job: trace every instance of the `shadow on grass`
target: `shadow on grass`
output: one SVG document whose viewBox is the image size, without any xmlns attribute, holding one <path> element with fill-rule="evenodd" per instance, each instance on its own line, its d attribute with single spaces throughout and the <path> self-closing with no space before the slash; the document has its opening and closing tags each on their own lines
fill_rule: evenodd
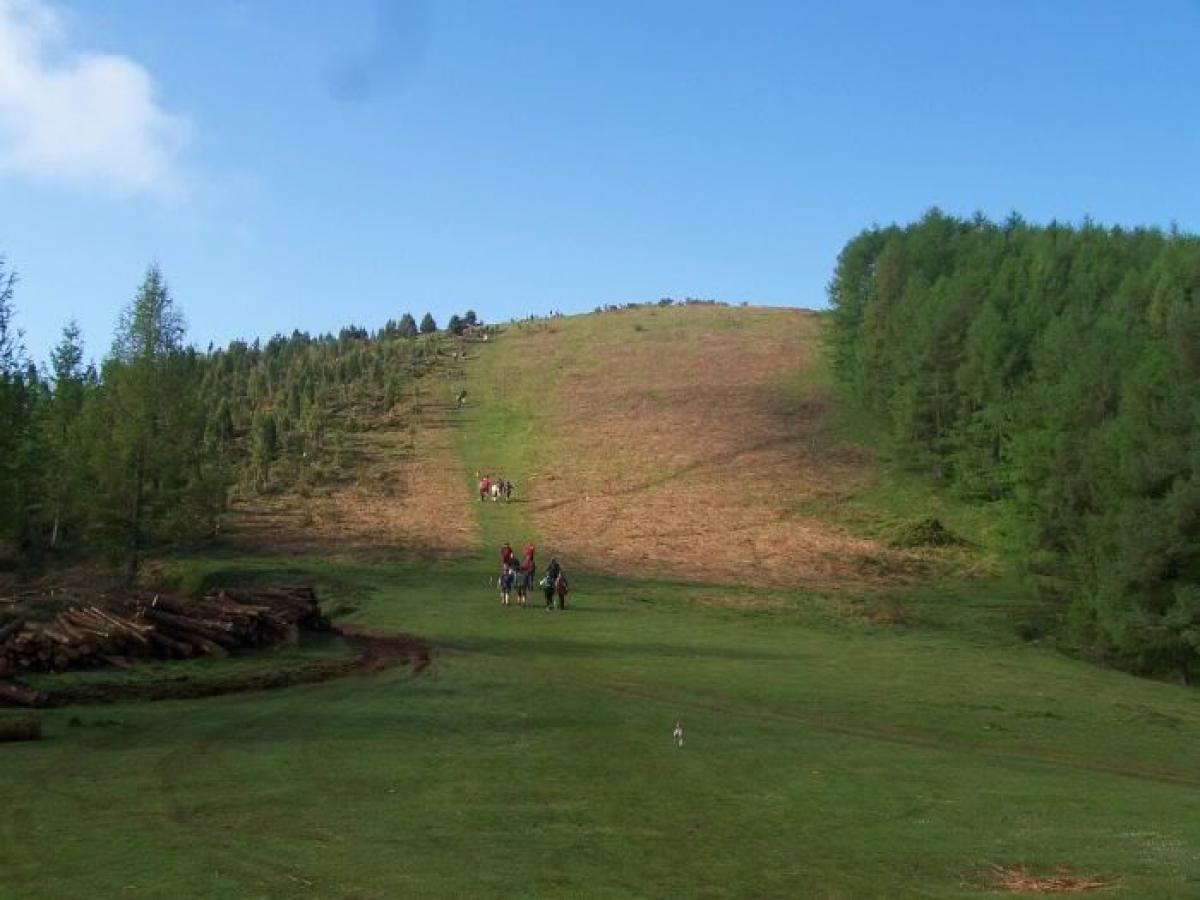
<svg viewBox="0 0 1200 900">
<path fill-rule="evenodd" d="M 481 653 L 496 656 L 528 657 L 545 656 L 584 658 L 629 658 L 633 657 L 703 659 L 719 659 L 743 661 L 775 661 L 796 659 L 793 655 L 748 649 L 707 646 L 693 646 L 655 642 L 638 643 L 628 642 L 588 642 L 555 636 L 541 638 L 478 637 L 440 643 L 439 648 L 465 653 Z"/>
</svg>

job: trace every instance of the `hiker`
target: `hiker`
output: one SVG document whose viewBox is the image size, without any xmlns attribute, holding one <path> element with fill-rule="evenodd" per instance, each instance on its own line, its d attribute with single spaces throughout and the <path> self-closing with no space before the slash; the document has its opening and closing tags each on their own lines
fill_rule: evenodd
<svg viewBox="0 0 1200 900">
<path fill-rule="evenodd" d="M 465 401 L 468 395 L 466 389 L 461 390 L 457 396 L 457 406 L 460 410 L 464 405 Z M 455 357 L 457 360 L 457 353 Z"/>
<path fill-rule="evenodd" d="M 559 576 L 555 579 L 554 586 L 558 601 L 558 608 L 565 611 L 567 595 L 569 591 L 569 586 L 565 575 L 560 571 Z"/>
<path fill-rule="evenodd" d="M 480 502 L 484 502 L 486 498 L 489 494 L 491 489 L 491 480 L 490 476 L 484 476 L 479 483 L 479 498 Z"/>
<path fill-rule="evenodd" d="M 513 485 L 511 481 L 505 479 L 504 486 L 504 498 L 506 502 L 511 501 L 513 492 Z"/>
<path fill-rule="evenodd" d="M 516 579 L 514 570 L 507 564 L 502 567 L 502 571 L 498 581 L 498 585 L 500 589 L 502 605 L 506 606 L 510 605 L 510 595 Z M 518 597 L 519 602 L 524 605 L 522 600 Z"/>
<path fill-rule="evenodd" d="M 502 480 L 498 480 L 493 482 L 490 488 L 490 495 L 492 502 L 498 502 L 501 496 L 502 488 L 501 489 Z"/>
<path fill-rule="evenodd" d="M 540 584 L 543 589 L 545 600 L 546 610 L 553 609 L 557 581 L 561 575 L 562 570 L 556 558 L 552 558 L 545 575 Z"/>
<path fill-rule="evenodd" d="M 500 556 L 503 567 L 513 567 L 515 563 L 514 551 L 509 543 L 505 541 L 500 550 Z"/>
<path fill-rule="evenodd" d="M 527 545 L 526 550 L 528 551 L 522 561 L 520 568 L 520 577 L 518 583 L 518 598 L 523 606 L 529 590 L 533 585 L 536 568 L 533 557 L 532 549 L 532 545 Z"/>
</svg>

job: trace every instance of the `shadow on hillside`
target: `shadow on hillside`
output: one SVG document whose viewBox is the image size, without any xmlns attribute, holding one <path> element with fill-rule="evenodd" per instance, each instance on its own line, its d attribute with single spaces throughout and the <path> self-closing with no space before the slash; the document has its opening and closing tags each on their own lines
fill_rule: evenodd
<svg viewBox="0 0 1200 900">
<path fill-rule="evenodd" d="M 774 396 L 762 390 L 755 390 L 750 397 L 739 396 L 737 401 L 709 398 L 708 402 L 713 409 L 739 409 L 739 417 L 758 423 L 759 434 L 768 423 L 772 435 L 758 440 L 749 439 L 753 432 L 747 432 L 747 439 L 732 447 L 726 446 L 641 482 L 602 492 L 605 497 L 636 497 L 678 481 L 726 470 L 744 458 L 773 451 L 783 451 L 796 465 L 817 467 L 837 457 L 841 461 L 861 461 L 861 456 L 830 436 L 826 429 L 829 402 L 825 399 L 804 395 L 798 397 Z M 660 402 L 671 408 L 682 408 L 695 402 L 693 388 L 666 392 Z M 547 499 L 539 505 L 544 511 L 581 503 L 583 496 Z"/>
<path fill-rule="evenodd" d="M 467 564 L 474 558 L 475 551 L 433 541 L 410 540 L 403 545 L 373 540 L 369 537 L 306 532 L 292 523 L 281 522 L 273 529 L 262 527 L 226 532 L 202 548 L 207 556 L 232 558 L 262 556 L 297 556 L 315 560 L 333 558 L 344 562 L 376 566 L 400 564 L 419 564 L 442 568 L 448 565 Z"/>
<path fill-rule="evenodd" d="M 421 413 L 418 418 L 419 424 L 437 427 L 447 427 L 473 423 L 479 420 L 475 417 L 460 413 L 435 414 L 427 413 Z"/>
<path fill-rule="evenodd" d="M 600 659 L 605 658 L 665 658 L 722 659 L 734 661 L 768 661 L 793 660 L 795 656 L 758 650 L 708 646 L 701 647 L 657 642 L 594 643 L 548 636 L 544 638 L 522 638 L 482 637 L 438 644 L 440 648 L 466 653 L 483 653 L 496 656 L 530 657 L 545 656 Z"/>
<path fill-rule="evenodd" d="M 626 487 L 605 491 L 601 497 L 633 498 L 687 478 L 700 476 L 704 471 L 727 465 L 740 457 L 769 450 L 795 446 L 800 439 L 789 435 L 757 442 L 737 449 L 731 452 L 723 452 L 700 458 L 663 474 Z M 576 495 L 568 497 L 539 501 L 539 509 L 545 511 L 581 504 L 587 501 L 587 497 Z"/>
</svg>

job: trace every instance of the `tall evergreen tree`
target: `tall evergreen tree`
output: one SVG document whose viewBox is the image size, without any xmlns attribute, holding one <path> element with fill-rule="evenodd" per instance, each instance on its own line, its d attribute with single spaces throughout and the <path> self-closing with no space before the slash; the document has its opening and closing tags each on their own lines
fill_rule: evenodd
<svg viewBox="0 0 1200 900">
<path fill-rule="evenodd" d="M 417 323 L 411 313 L 405 312 L 401 317 L 398 324 L 398 335 L 403 338 L 408 338 L 415 337 L 418 333 Z"/>
<path fill-rule="evenodd" d="M 1142 671 L 1174 671 L 1186 681 L 1200 662 L 1200 399 L 1200 238 L 1175 231 L 1104 229 L 1094 224 L 1033 226 L 1014 215 L 998 226 L 982 217 L 956 220 L 935 210 L 913 225 L 865 231 L 843 249 L 829 292 L 832 310 L 830 340 L 835 370 L 847 396 L 887 422 L 896 455 L 940 477 L 969 498 L 1004 502 L 1011 530 L 1022 537 L 1027 570 L 1046 594 L 1066 603 L 1071 634 L 1082 648 Z"/>
<path fill-rule="evenodd" d="M 29 474 L 26 470 L 27 456 L 23 451 L 27 440 L 30 420 L 29 390 L 26 381 L 26 364 L 22 337 L 14 323 L 14 290 L 17 279 L 14 272 L 5 270 L 5 260 L 0 256 L 0 541 L 7 540 L 18 550 L 25 530 L 28 498 L 27 493 Z"/>
<path fill-rule="evenodd" d="M 49 545 L 53 548 L 59 545 L 65 523 L 80 525 L 83 518 L 81 499 L 85 482 L 84 457 L 79 425 L 87 391 L 92 386 L 88 371 L 84 368 L 84 350 L 81 333 L 76 321 L 71 321 L 63 330 L 62 338 L 51 354 L 52 393 L 45 414 L 42 446 L 47 458 L 47 497 L 50 508 L 50 524 Z"/>
<path fill-rule="evenodd" d="M 121 315 L 112 354 L 101 373 L 104 386 L 92 420 L 93 472 L 108 505 L 102 514 L 130 581 L 135 577 L 145 548 L 152 542 L 185 534 L 211 520 L 224 502 L 223 474 L 213 454 L 206 454 L 205 435 L 206 416 L 200 399 L 200 360 L 182 347 L 183 320 L 156 265 L 150 267 L 134 300 Z"/>
<path fill-rule="evenodd" d="M 430 334 L 437 331 L 437 327 L 436 322 L 431 313 L 427 312 L 422 319 L 420 326 L 420 332 L 423 334 Z"/>
</svg>

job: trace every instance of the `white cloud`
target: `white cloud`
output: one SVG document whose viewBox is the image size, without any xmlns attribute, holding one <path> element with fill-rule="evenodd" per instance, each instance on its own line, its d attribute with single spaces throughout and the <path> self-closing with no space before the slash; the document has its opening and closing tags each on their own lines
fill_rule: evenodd
<svg viewBox="0 0 1200 900">
<path fill-rule="evenodd" d="M 147 194 L 169 199 L 182 197 L 185 183 L 177 159 L 190 134 L 187 119 L 165 112 L 156 101 L 153 81 L 146 69 L 127 57 L 75 50 L 68 46 L 61 17 L 42 0 L 0 0 L 0 172 L 130 194 Z"/>
</svg>

